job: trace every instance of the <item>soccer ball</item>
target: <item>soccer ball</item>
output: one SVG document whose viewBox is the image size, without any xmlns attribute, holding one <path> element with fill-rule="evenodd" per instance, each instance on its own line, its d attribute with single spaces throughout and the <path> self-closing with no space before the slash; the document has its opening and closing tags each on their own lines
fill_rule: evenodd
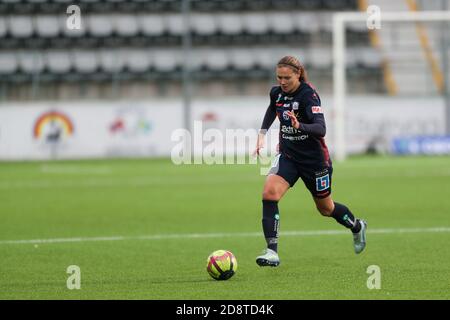
<svg viewBox="0 0 450 320">
<path fill-rule="evenodd" d="M 237 261 L 234 255 L 230 251 L 224 250 L 217 250 L 210 254 L 207 260 L 207 271 L 210 276 L 216 280 L 227 280 L 232 277 L 235 273 L 237 269 Z"/>
</svg>

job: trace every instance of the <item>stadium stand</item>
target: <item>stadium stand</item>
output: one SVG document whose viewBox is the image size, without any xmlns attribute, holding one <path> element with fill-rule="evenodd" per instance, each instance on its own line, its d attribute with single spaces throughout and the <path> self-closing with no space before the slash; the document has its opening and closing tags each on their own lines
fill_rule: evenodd
<svg viewBox="0 0 450 320">
<path fill-rule="evenodd" d="M 331 10 L 356 10 L 356 0 L 271 0 L 191 0 L 192 11 L 188 27 L 182 14 L 180 0 L 80 0 L 76 1 L 60 0 L 0 0 L 0 84 L 19 83 L 35 87 L 47 82 L 57 84 L 67 81 L 81 80 L 95 86 L 97 82 L 123 80 L 121 84 L 126 86 L 126 81 L 136 79 L 155 81 L 166 78 L 179 83 L 184 60 L 181 49 L 183 36 L 186 31 L 191 32 L 193 49 L 191 56 L 190 68 L 195 79 L 231 79 L 250 78 L 264 83 L 263 93 L 273 76 L 274 64 L 282 54 L 295 54 L 302 59 L 310 74 L 318 82 L 331 80 Z M 348 67 L 355 70 L 349 73 L 371 79 L 363 83 L 370 85 L 381 78 L 380 61 L 376 51 L 370 47 L 367 32 L 359 26 L 349 28 L 347 33 L 350 49 Z M 82 28 L 78 30 L 68 29 L 66 25 L 66 8 L 74 3 L 82 9 Z M 380 86 L 365 88 L 370 91 L 379 90 Z"/>
<path fill-rule="evenodd" d="M 116 12 L 147 12 L 151 13 L 160 12 L 180 12 L 182 7 L 181 0 L 77 0 L 1 0 L 0 5 L 1 12 L 9 14 L 28 13 L 26 14 L 45 13 L 57 13 L 65 12 L 68 5 L 73 4 L 78 5 L 83 12 L 95 12 L 99 13 Z M 191 0 L 191 6 L 194 11 L 205 12 L 232 12 L 272 10 L 274 11 L 278 10 L 323 11 L 348 10 L 354 10 L 357 5 L 357 0 Z"/>
</svg>

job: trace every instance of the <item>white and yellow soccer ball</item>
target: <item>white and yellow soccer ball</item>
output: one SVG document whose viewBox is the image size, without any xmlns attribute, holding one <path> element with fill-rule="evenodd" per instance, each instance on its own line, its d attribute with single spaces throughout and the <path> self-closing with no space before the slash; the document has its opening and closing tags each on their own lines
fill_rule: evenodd
<svg viewBox="0 0 450 320">
<path fill-rule="evenodd" d="M 230 251 L 224 250 L 217 250 L 212 253 L 208 256 L 207 263 L 207 271 L 210 276 L 216 280 L 227 280 L 232 277 L 235 273 L 237 269 L 237 261 L 234 255 Z"/>
</svg>

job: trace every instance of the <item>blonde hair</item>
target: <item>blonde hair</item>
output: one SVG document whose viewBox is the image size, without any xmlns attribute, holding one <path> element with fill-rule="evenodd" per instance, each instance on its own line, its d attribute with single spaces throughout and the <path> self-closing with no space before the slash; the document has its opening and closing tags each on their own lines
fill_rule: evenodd
<svg viewBox="0 0 450 320">
<path fill-rule="evenodd" d="M 301 63 L 296 57 L 292 56 L 283 56 L 285 57 L 281 58 L 277 64 L 277 67 L 289 67 L 295 72 L 300 74 L 299 79 L 299 80 L 303 82 L 307 82 L 308 80 L 306 71 L 304 67 Z"/>
</svg>

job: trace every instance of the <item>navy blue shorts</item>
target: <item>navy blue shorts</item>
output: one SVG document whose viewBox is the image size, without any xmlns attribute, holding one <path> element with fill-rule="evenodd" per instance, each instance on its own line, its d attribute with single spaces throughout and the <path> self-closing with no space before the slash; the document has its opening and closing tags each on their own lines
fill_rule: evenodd
<svg viewBox="0 0 450 320">
<path fill-rule="evenodd" d="M 281 154 L 278 154 L 274 160 L 271 168 L 268 174 L 274 174 L 280 176 L 289 183 L 292 188 L 300 177 L 312 195 L 317 198 L 325 198 L 331 194 L 332 171 L 333 171 L 332 166 L 327 167 L 311 168 L 300 164 L 292 160 Z"/>
</svg>

